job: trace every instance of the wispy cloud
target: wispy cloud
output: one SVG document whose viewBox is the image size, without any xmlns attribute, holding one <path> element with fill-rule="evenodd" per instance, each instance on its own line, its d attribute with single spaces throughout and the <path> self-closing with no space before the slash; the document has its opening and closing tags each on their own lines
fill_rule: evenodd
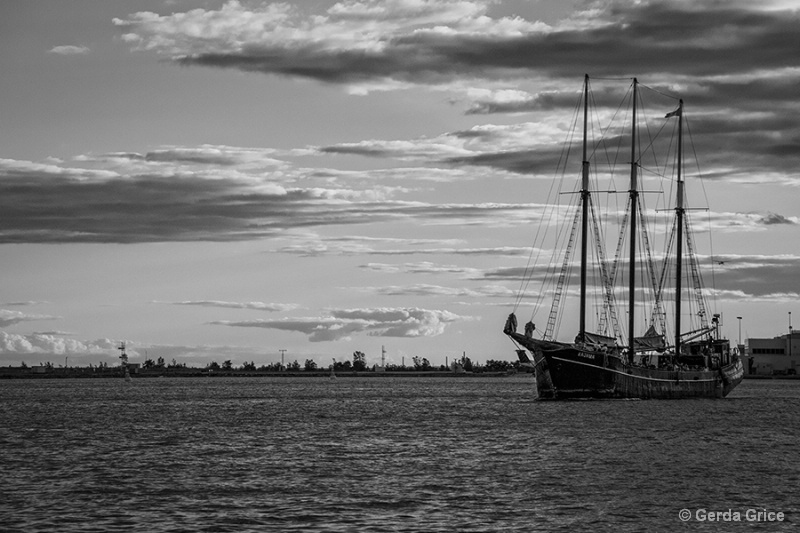
<svg viewBox="0 0 800 533">
<path fill-rule="evenodd" d="M 60 46 L 56 46 L 49 50 L 48 53 L 67 56 L 70 55 L 82 55 L 90 53 L 90 48 L 84 46 L 66 45 L 62 45 Z"/>
<path fill-rule="evenodd" d="M 495 297 L 512 298 L 516 293 L 508 288 L 500 285 L 489 285 L 473 289 L 460 287 L 450 287 L 427 284 L 416 284 L 405 286 L 392 286 L 368 287 L 358 288 L 361 290 L 377 294 L 395 296 L 436 296 L 459 297 L 480 298 Z"/>
<path fill-rule="evenodd" d="M 191 301 L 173 302 L 173 305 L 206 307 L 219 308 L 241 309 L 274 312 L 282 312 L 299 308 L 297 304 L 270 303 L 258 302 L 233 302 L 210 300 L 200 300 L 198 301 Z"/>
<path fill-rule="evenodd" d="M 6 327 L 23 322 L 47 320 L 55 320 L 59 318 L 54 316 L 26 314 L 18 311 L 13 311 L 2 309 L 0 309 L 0 327 Z"/>
</svg>

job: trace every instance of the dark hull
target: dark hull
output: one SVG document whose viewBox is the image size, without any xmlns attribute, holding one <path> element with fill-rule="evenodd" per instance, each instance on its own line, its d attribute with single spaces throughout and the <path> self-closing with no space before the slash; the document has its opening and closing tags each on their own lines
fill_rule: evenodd
<svg viewBox="0 0 800 533">
<path fill-rule="evenodd" d="M 534 355 L 537 383 L 537 391 L 540 399 L 575 399 L 596 398 L 641 399 L 725 398 L 743 379 L 743 367 L 739 358 L 734 356 L 731 363 L 717 370 L 660 370 L 625 364 L 619 357 L 569 344 L 537 341 L 527 338 L 525 344 Z"/>
</svg>

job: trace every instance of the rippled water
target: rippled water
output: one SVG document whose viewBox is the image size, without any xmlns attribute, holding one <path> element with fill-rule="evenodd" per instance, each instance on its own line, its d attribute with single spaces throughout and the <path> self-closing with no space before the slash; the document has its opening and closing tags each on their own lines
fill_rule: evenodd
<svg viewBox="0 0 800 533">
<path fill-rule="evenodd" d="M 0 383 L 0 527 L 4 531 L 154 531 L 351 531 L 355 532 L 490 531 L 605 531 L 730 530 L 738 524 L 678 519 L 680 509 L 722 511 L 755 509 L 788 513 L 784 522 L 749 523 L 767 532 L 797 525 L 800 509 L 796 491 L 800 483 L 800 381 L 746 381 L 726 400 L 535 402 L 531 377 L 503 378 L 172 378 L 154 379 L 6 380 Z"/>
</svg>

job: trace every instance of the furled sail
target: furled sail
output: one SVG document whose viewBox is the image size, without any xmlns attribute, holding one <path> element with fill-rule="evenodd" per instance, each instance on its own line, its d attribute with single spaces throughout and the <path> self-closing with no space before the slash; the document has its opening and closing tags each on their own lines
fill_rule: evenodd
<svg viewBox="0 0 800 533">
<path fill-rule="evenodd" d="M 653 350 L 661 352 L 666 350 L 666 346 L 664 336 L 656 331 L 653 325 L 651 325 L 642 337 L 635 337 L 635 346 L 637 350 Z"/>
</svg>

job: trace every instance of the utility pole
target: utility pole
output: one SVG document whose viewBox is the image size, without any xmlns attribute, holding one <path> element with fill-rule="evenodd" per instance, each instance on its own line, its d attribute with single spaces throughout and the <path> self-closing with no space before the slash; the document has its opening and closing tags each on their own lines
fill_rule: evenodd
<svg viewBox="0 0 800 533">
<path fill-rule="evenodd" d="M 741 346 L 741 325 L 742 317 L 740 316 L 738 316 L 736 317 L 739 322 L 739 330 L 738 341 L 738 345 Z"/>
<path fill-rule="evenodd" d="M 281 369 L 282 371 L 285 369 L 284 360 L 284 355 L 287 350 L 285 349 L 280 349 L 278 350 L 281 354 Z"/>
<path fill-rule="evenodd" d="M 792 356 L 792 329 L 791 311 L 788 312 L 789 318 L 789 353 L 790 359 Z"/>
</svg>

